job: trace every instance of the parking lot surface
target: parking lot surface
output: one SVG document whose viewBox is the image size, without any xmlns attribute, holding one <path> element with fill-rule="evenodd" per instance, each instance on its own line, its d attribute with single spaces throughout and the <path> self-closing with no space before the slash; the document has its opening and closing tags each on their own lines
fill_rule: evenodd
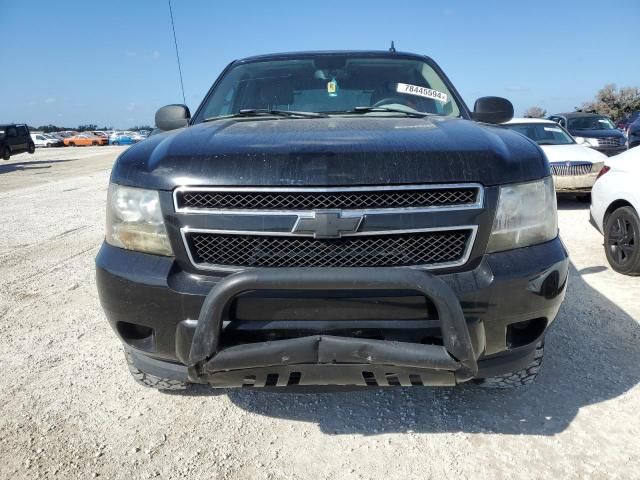
<svg viewBox="0 0 640 480">
<path fill-rule="evenodd" d="M 220 391 L 198 388 L 187 394 L 162 393 L 135 385 L 125 366 L 121 345 L 106 322 L 97 298 L 93 260 L 102 240 L 105 204 L 110 167 L 122 147 L 90 147 L 38 150 L 35 155 L 21 154 L 0 165 L 0 478 L 154 478 L 260 479 L 591 478 L 638 478 L 640 461 L 640 278 L 624 277 L 612 271 L 605 260 L 601 237 L 588 222 L 588 207 L 572 201 L 560 201 L 560 230 L 573 262 L 566 301 L 547 339 L 545 360 L 537 383 L 529 388 L 509 391 L 484 390 L 476 387 L 395 389 L 305 394 L 238 390 Z"/>
</svg>

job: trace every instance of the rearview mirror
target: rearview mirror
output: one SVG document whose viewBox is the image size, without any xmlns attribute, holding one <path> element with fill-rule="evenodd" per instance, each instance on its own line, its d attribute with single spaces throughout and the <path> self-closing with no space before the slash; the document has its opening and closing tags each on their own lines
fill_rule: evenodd
<svg viewBox="0 0 640 480">
<path fill-rule="evenodd" d="M 476 121 L 493 124 L 498 124 L 506 122 L 512 119 L 514 115 L 514 109 L 512 103 L 507 99 L 500 97 L 488 96 L 490 97 L 482 97 L 476 100 L 472 117 Z"/>
<path fill-rule="evenodd" d="M 162 107 L 155 113 L 155 122 L 157 127 L 163 131 L 167 131 L 185 127 L 187 126 L 190 119 L 190 112 L 187 106 L 182 104 L 173 104 Z"/>
</svg>

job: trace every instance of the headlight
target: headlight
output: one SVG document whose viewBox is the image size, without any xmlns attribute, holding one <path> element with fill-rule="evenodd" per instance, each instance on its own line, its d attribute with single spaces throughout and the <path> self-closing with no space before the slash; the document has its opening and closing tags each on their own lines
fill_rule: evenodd
<svg viewBox="0 0 640 480">
<path fill-rule="evenodd" d="M 554 239 L 557 235 L 557 207 L 555 190 L 551 176 L 542 180 L 519 184 L 507 185 L 500 187 L 498 205 L 488 246 L 487 251 L 494 252 L 523 247 L 545 242 Z"/>
<path fill-rule="evenodd" d="M 598 139 L 594 138 L 582 137 L 575 137 L 575 139 L 577 143 L 585 146 L 594 147 L 598 147 L 599 145 Z"/>
<path fill-rule="evenodd" d="M 167 256 L 172 256 L 173 252 L 169 242 L 160 206 L 158 191 L 121 186 L 116 184 L 110 184 L 108 193 L 106 223 L 106 241 L 111 245 L 125 249 Z"/>
</svg>

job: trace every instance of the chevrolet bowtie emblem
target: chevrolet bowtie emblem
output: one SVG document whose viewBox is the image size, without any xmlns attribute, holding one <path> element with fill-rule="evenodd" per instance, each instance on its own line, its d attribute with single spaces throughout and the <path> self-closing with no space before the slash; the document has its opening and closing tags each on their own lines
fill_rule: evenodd
<svg viewBox="0 0 640 480">
<path fill-rule="evenodd" d="M 363 219 L 362 215 L 343 217 L 340 211 L 328 211 L 326 212 L 314 212 L 313 216 L 309 217 L 299 217 L 293 228 L 292 233 L 311 235 L 315 238 L 340 238 L 343 234 L 356 233 Z"/>
</svg>

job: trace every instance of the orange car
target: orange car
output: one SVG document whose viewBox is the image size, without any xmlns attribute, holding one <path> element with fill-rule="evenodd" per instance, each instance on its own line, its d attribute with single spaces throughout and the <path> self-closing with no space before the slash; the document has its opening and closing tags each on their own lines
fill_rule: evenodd
<svg viewBox="0 0 640 480">
<path fill-rule="evenodd" d="M 65 146 L 76 146 L 105 145 L 108 143 L 108 139 L 96 136 L 92 134 L 86 133 L 82 133 L 80 134 L 65 138 L 63 141 Z"/>
</svg>

